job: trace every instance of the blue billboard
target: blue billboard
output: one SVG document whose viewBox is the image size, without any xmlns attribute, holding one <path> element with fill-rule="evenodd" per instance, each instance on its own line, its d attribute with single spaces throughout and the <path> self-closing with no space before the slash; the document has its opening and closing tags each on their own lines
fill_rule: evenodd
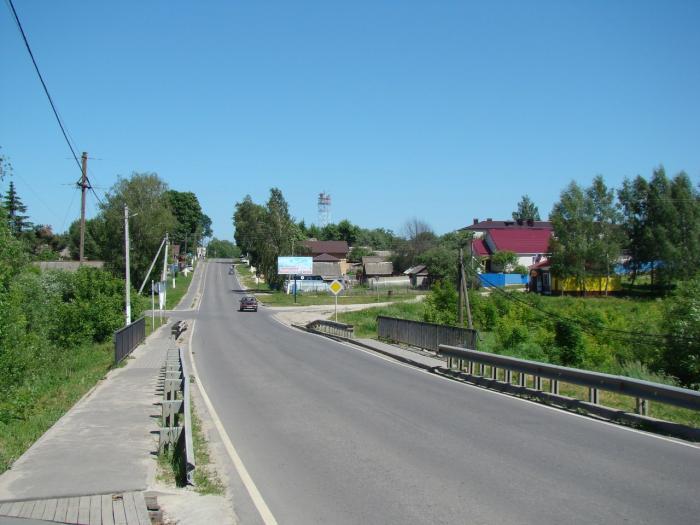
<svg viewBox="0 0 700 525">
<path fill-rule="evenodd" d="M 313 257 L 300 257 L 294 256 L 290 257 L 278 257 L 278 275 L 312 275 L 313 271 Z"/>
</svg>

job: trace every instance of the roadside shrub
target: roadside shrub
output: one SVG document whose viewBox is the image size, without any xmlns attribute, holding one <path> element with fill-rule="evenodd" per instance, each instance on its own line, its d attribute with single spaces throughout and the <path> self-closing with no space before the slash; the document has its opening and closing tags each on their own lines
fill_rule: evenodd
<svg viewBox="0 0 700 525">
<path fill-rule="evenodd" d="M 696 278 L 679 285 L 667 304 L 665 315 L 665 320 L 668 332 L 667 342 L 660 358 L 660 368 L 666 373 L 678 378 L 681 383 L 687 386 L 700 386 L 700 278 Z"/>
<path fill-rule="evenodd" d="M 572 367 L 580 367 L 584 361 L 585 349 L 583 339 L 580 329 L 572 322 L 567 320 L 558 320 L 555 324 L 555 333 L 554 342 L 558 350 L 560 365 Z"/>
<path fill-rule="evenodd" d="M 425 301 L 424 320 L 427 322 L 450 325 L 456 325 L 457 321 L 458 294 L 454 286 L 449 283 L 442 281 L 437 281 L 433 286 Z"/>
</svg>

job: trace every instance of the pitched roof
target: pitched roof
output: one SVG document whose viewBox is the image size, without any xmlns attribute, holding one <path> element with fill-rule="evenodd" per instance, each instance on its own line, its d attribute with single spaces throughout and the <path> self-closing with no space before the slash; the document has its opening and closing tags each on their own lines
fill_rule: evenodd
<svg viewBox="0 0 700 525">
<path fill-rule="evenodd" d="M 426 275 L 428 274 L 426 265 L 418 265 L 411 267 L 404 271 L 403 273 L 406 275 L 418 275 L 422 273 Z"/>
<path fill-rule="evenodd" d="M 363 256 L 361 259 L 363 264 L 371 263 L 386 262 L 387 258 L 382 256 L 373 255 L 371 256 Z"/>
<path fill-rule="evenodd" d="M 472 241 L 472 249 L 474 254 L 482 257 L 486 257 L 490 255 L 490 251 L 485 243 L 483 238 L 477 238 Z"/>
<path fill-rule="evenodd" d="M 374 262 L 372 263 L 366 263 L 364 266 L 364 271 L 365 275 L 369 276 L 382 275 L 393 275 L 393 264 L 390 262 Z"/>
<path fill-rule="evenodd" d="M 487 231 L 497 251 L 511 251 L 517 254 L 528 254 L 549 253 L 549 241 L 553 231 L 549 229 L 534 229 L 518 228 L 516 229 L 494 229 Z"/>
<path fill-rule="evenodd" d="M 532 225 L 528 224 L 528 222 L 523 220 L 521 225 L 516 220 L 500 221 L 489 220 L 478 222 L 461 229 L 464 230 L 469 230 L 473 231 L 488 230 L 496 228 L 519 229 L 517 230 L 526 229 L 541 229 L 552 230 L 553 228 L 552 223 L 548 221 L 533 221 Z"/>
<path fill-rule="evenodd" d="M 328 254 L 339 253 L 348 254 L 349 249 L 348 245 L 346 241 L 312 241 L 308 240 L 303 243 L 305 247 L 311 250 L 312 254 Z"/>
<path fill-rule="evenodd" d="M 313 258 L 313 262 L 338 262 L 340 259 L 327 253 L 323 253 L 323 254 L 316 256 Z"/>
</svg>

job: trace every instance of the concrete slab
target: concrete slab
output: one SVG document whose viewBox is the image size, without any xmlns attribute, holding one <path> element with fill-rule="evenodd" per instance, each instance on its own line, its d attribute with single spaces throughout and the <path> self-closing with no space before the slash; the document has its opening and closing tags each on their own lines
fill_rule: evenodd
<svg viewBox="0 0 700 525">
<path fill-rule="evenodd" d="M 124 367 L 113 370 L 77 403 L 0 477 L 0 500 L 53 498 L 146 489 L 154 474 L 155 452 L 157 448 L 157 419 L 160 414 L 156 392 L 159 372 L 170 344 L 170 325 L 164 325 L 134 351 Z"/>
</svg>

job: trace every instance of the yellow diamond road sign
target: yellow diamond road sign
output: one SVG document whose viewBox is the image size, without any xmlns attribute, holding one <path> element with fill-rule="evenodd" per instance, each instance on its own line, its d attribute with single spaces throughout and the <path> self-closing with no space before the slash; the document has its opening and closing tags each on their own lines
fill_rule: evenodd
<svg viewBox="0 0 700 525">
<path fill-rule="evenodd" d="M 334 295 L 338 295 L 344 288 L 342 284 L 342 283 L 337 280 L 334 280 L 329 286 L 329 288 Z"/>
</svg>

